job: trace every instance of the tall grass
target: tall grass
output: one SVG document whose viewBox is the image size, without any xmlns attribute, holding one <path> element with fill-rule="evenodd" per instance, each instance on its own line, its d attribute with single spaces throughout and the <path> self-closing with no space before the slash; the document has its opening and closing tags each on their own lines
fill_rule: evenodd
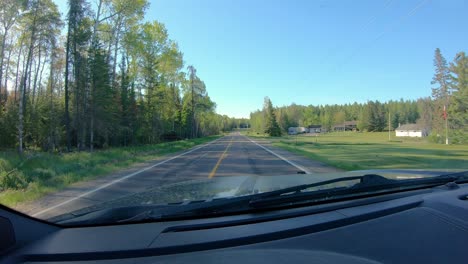
<svg viewBox="0 0 468 264">
<path fill-rule="evenodd" d="M 62 189 L 71 184 L 77 182 L 91 179 L 108 174 L 129 166 L 134 163 L 146 161 L 172 153 L 184 150 L 192 147 L 218 138 L 220 136 L 212 136 L 203 138 L 149 145 L 115 148 L 92 152 L 79 152 L 63 154 L 53 154 L 41 152 L 33 152 L 25 153 L 22 157 L 13 151 L 6 151 L 0 152 L 0 203 L 8 206 L 13 207 L 22 202 L 34 200 L 39 198 L 46 194 Z"/>
</svg>

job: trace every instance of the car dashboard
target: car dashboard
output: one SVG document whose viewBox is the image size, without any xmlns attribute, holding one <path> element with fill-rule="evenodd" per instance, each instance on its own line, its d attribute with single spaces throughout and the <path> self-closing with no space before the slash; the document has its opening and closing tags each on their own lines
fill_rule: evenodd
<svg viewBox="0 0 468 264">
<path fill-rule="evenodd" d="M 263 212 L 198 219 L 132 224 L 83 227 L 63 227 L 36 220 L 4 208 L 0 209 L 0 230 L 3 237 L 0 246 L 2 252 L 1 263 L 279 263 L 291 262 L 296 263 L 468 263 L 468 184 L 448 184 L 440 187 L 396 193 L 341 202 Z"/>
</svg>

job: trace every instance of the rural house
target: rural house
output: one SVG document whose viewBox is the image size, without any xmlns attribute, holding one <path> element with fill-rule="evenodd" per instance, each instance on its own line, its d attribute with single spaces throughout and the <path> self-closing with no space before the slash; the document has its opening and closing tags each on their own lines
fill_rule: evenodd
<svg viewBox="0 0 468 264">
<path fill-rule="evenodd" d="M 335 131 L 357 131 L 357 121 L 346 121 L 343 123 L 334 125 L 332 129 Z"/>
<path fill-rule="evenodd" d="M 309 127 L 308 125 L 309 133 L 321 133 L 322 131 L 322 125 L 310 125 Z"/>
<path fill-rule="evenodd" d="M 424 137 L 428 135 L 428 130 L 420 125 L 416 124 L 404 124 L 395 129 L 396 137 Z"/>
</svg>

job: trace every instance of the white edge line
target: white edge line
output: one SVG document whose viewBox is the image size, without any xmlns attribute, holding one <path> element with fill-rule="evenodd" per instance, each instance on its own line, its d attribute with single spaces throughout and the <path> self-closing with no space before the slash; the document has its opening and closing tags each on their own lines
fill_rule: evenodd
<svg viewBox="0 0 468 264">
<path fill-rule="evenodd" d="M 162 161 L 132 173 L 124 176 L 102 185 L 96 188 L 81 194 L 70 199 L 55 205 L 42 210 L 31 215 L 31 216 L 36 217 L 42 214 L 54 209 L 62 206 L 76 200 L 103 189 L 112 185 L 119 182 L 132 177 L 143 172 L 158 166 L 175 159 L 195 151 L 199 149 L 207 146 L 220 140 L 221 138 L 215 140 L 200 146 L 194 148 L 190 150 Z"/>
<path fill-rule="evenodd" d="M 305 172 L 306 174 L 310 174 L 312 173 L 303 167 L 285 158 L 279 154 L 278 154 L 267 148 L 261 145 L 249 138 L 248 138 L 251 142 L 262 148 L 266 151 L 272 154 L 286 162 L 300 170 Z"/>
</svg>

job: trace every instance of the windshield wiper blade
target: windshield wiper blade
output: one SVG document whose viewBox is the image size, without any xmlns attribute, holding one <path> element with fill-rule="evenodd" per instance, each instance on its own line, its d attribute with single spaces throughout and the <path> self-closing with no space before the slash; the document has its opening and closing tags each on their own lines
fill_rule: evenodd
<svg viewBox="0 0 468 264">
<path fill-rule="evenodd" d="M 234 212 L 244 211 L 250 209 L 249 203 L 252 199 L 250 195 L 246 196 L 227 198 L 222 198 L 214 200 L 208 200 L 193 205 L 176 205 L 172 208 L 168 208 L 162 211 L 157 209 L 144 211 L 140 214 L 130 218 L 120 220 L 118 223 L 138 222 L 151 220 L 152 221 L 158 221 L 179 220 L 203 217 L 209 217 L 222 215 Z"/>
<path fill-rule="evenodd" d="M 244 212 L 261 208 L 277 207 L 286 204 L 290 204 L 315 200 L 333 200 L 332 197 L 341 197 L 352 194 L 367 192 L 376 192 L 389 189 L 408 187 L 413 188 L 422 186 L 427 187 L 437 186 L 450 182 L 463 182 L 468 180 L 468 171 L 463 172 L 453 173 L 434 177 L 403 180 L 399 180 L 389 179 L 379 175 L 371 174 L 349 177 L 343 177 L 314 183 L 295 186 L 273 191 L 243 196 L 217 199 L 179 205 L 164 205 L 129 207 L 130 212 L 123 208 L 110 208 L 103 212 L 93 212 L 98 215 L 88 214 L 81 216 L 76 219 L 71 219 L 58 223 L 66 225 L 75 225 L 79 224 L 86 225 L 107 224 L 126 223 L 149 221 L 160 221 L 189 219 L 194 218 L 219 216 L 234 213 Z M 359 180 L 359 183 L 346 187 L 339 187 L 303 192 L 302 191 L 310 188 L 323 186 L 335 183 L 345 182 Z M 120 214 L 116 213 L 119 210 Z"/>
<path fill-rule="evenodd" d="M 403 190 L 419 188 L 423 187 L 425 188 L 437 186 L 451 182 L 460 183 L 468 181 L 468 171 L 452 173 L 429 178 L 424 178 L 400 180 L 388 179 L 382 176 L 374 174 L 370 174 L 361 176 L 349 177 L 345 177 L 329 180 L 311 184 L 300 185 L 262 194 L 256 199 L 251 199 L 250 206 L 256 208 L 263 208 L 271 206 L 276 206 L 282 204 L 287 204 L 315 200 L 332 200 L 340 197 L 366 193 L 375 193 L 385 191 L 398 189 Z M 360 180 L 360 182 L 348 187 L 339 187 L 307 192 L 300 192 L 302 191 L 311 188 L 339 182 L 353 181 L 351 180 Z"/>
<path fill-rule="evenodd" d="M 227 198 L 218 200 L 214 200 L 207 203 L 201 203 L 189 208 L 174 208 L 175 210 L 162 212 L 158 210 L 153 210 L 147 211 L 133 217 L 118 222 L 127 222 L 151 220 L 173 220 L 190 218 L 202 216 L 218 216 L 236 212 L 252 210 L 262 206 L 258 206 L 266 202 L 269 203 L 271 198 L 274 201 L 279 199 L 286 203 L 285 197 L 298 199 L 297 194 L 302 194 L 313 195 L 316 197 L 323 197 L 332 192 L 344 191 L 348 191 L 352 188 L 359 186 L 360 190 L 369 189 L 374 189 L 378 186 L 386 186 L 399 183 L 401 180 L 388 179 L 382 176 L 374 174 L 361 175 L 363 176 L 345 177 L 318 182 L 311 184 L 300 185 L 269 192 L 249 195 L 240 197 Z M 347 187 L 329 188 L 324 190 L 318 190 L 301 193 L 302 190 L 342 182 L 353 181 L 360 180 L 358 184 Z M 293 195 L 283 195 L 291 193 Z"/>
<path fill-rule="evenodd" d="M 459 181 L 462 182 L 466 182 L 464 181 L 468 180 L 468 171 L 458 171 L 460 172 L 455 172 L 449 173 L 434 177 L 435 178 L 453 177 L 455 177 L 457 182 Z"/>
<path fill-rule="evenodd" d="M 241 197 L 223 198 L 208 200 L 203 200 L 179 204 L 157 205 L 144 205 L 110 208 L 102 209 L 74 217 L 61 220 L 55 223 L 63 225 L 69 225 L 76 226 L 116 224 L 151 221 L 157 221 L 178 220 L 198 217 L 203 216 L 216 215 L 220 212 L 235 211 L 243 210 L 251 199 L 250 195 Z"/>
<path fill-rule="evenodd" d="M 297 193 L 310 188 L 323 186 L 335 183 L 351 181 L 360 180 L 360 184 L 367 186 L 373 186 L 398 182 L 397 180 L 388 179 L 382 176 L 374 174 L 367 174 L 362 176 L 342 177 L 310 184 L 305 184 L 286 188 L 278 190 L 260 194 L 257 197 L 262 198 L 272 197 L 295 192 Z M 338 189 L 348 188 L 349 187 L 342 187 Z M 339 188 L 331 188 L 333 189 L 337 189 Z"/>
</svg>

